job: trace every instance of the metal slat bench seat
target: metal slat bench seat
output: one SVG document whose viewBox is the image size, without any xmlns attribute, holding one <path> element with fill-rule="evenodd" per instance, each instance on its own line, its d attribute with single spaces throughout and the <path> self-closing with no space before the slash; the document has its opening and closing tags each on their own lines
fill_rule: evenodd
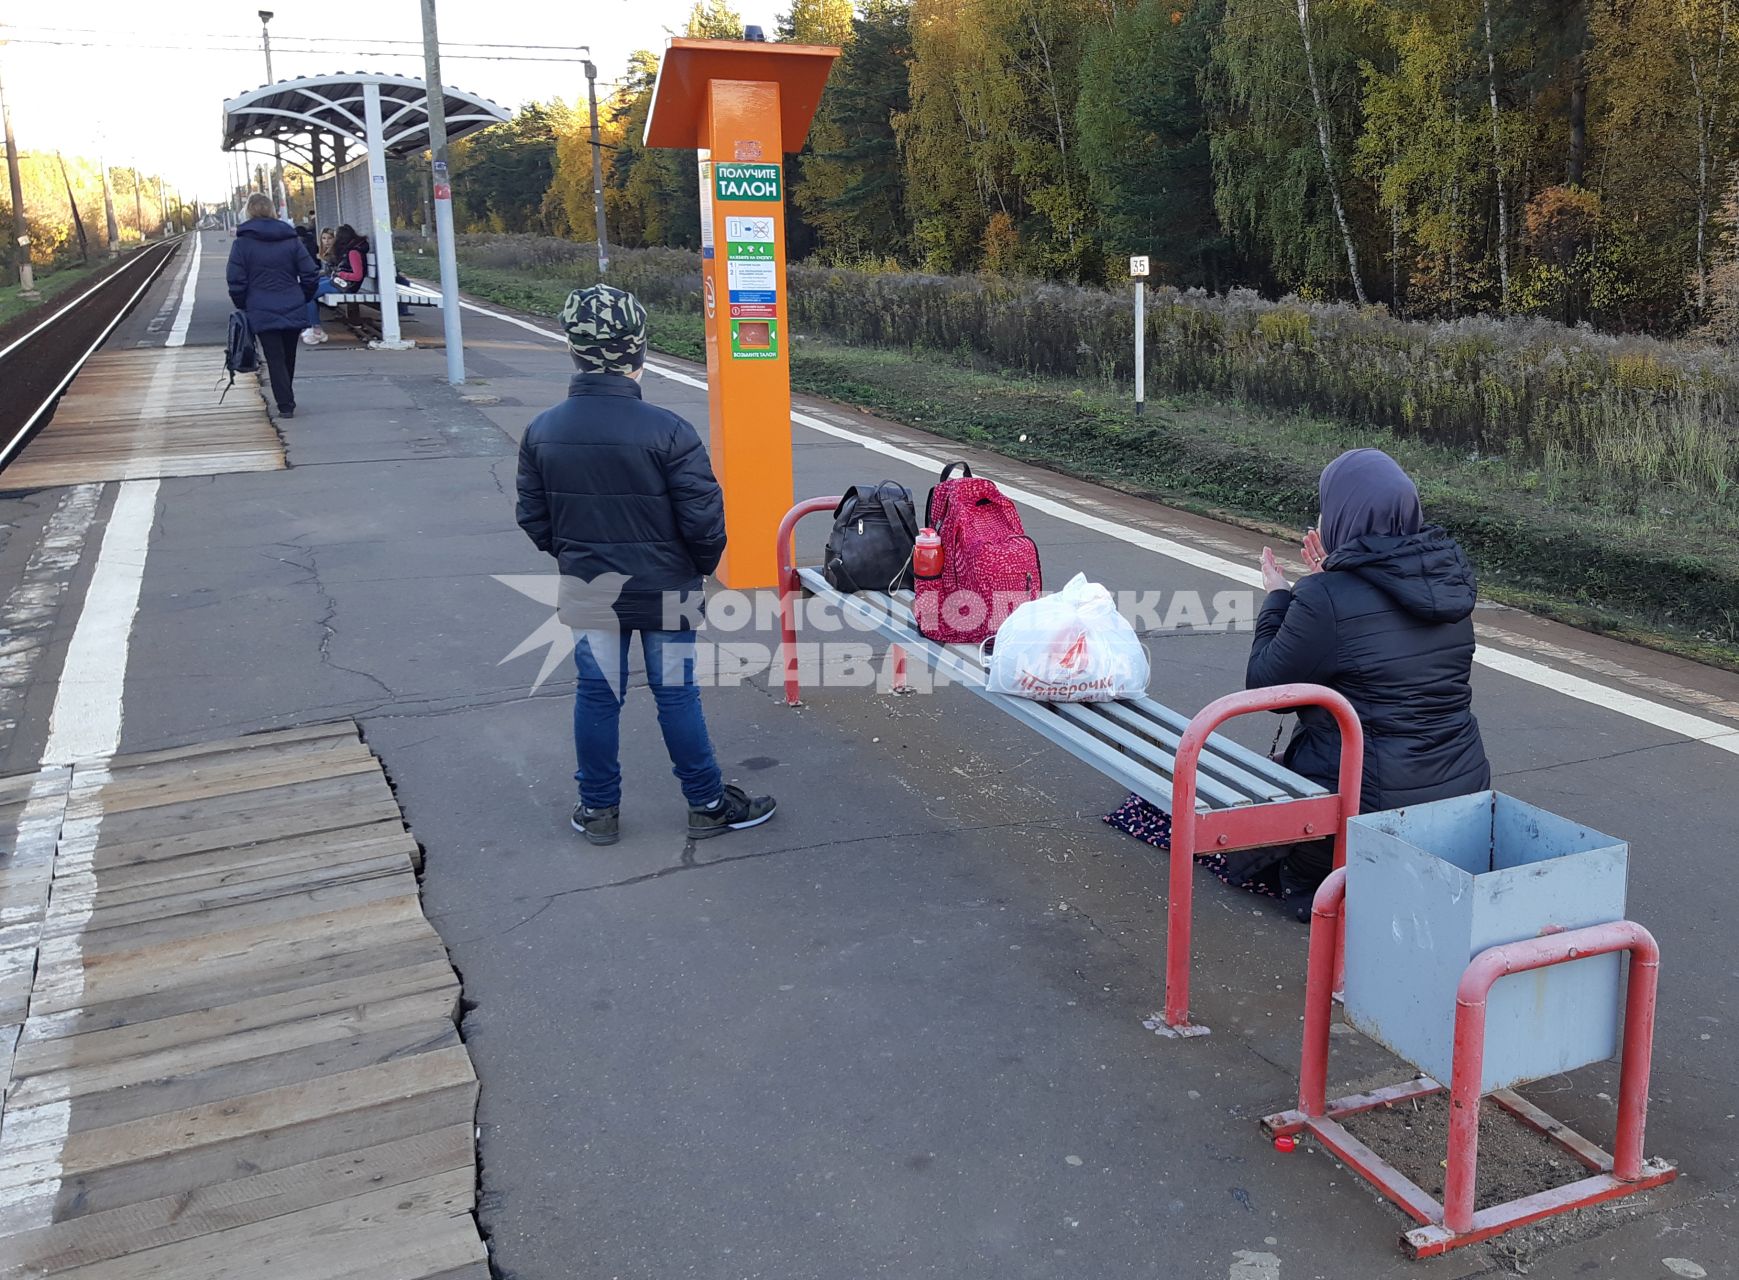
<svg viewBox="0 0 1739 1280">
<path fill-rule="evenodd" d="M 803 516 L 836 509 L 838 497 L 801 501 L 786 514 L 778 532 L 777 561 L 780 567 L 781 673 L 789 706 L 801 703 L 796 644 L 797 601 L 804 592 L 831 601 L 845 614 L 886 638 L 900 651 L 896 670 L 908 655 L 974 693 L 1130 791 L 1172 815 L 1164 1026 L 1177 1035 L 1200 1035 L 1207 1029 L 1189 1021 L 1190 933 L 1195 854 L 1245 849 L 1334 836 L 1336 867 L 1343 862 L 1346 819 L 1358 813 L 1363 746 L 1357 715 L 1342 696 L 1319 685 L 1295 684 L 1229 694 L 1189 718 L 1149 697 L 1102 703 L 1044 703 L 991 692 L 976 646 L 940 644 L 921 635 L 915 623 L 912 592 L 845 594 L 828 585 L 821 568 L 795 566 L 794 530 Z M 1337 718 L 1342 742 L 1338 788 L 1330 791 L 1216 732 L 1221 724 L 1240 715 L 1321 706 Z"/>
<path fill-rule="evenodd" d="M 322 304 L 335 310 L 363 303 L 378 306 L 383 302 L 378 282 L 378 269 L 376 256 L 371 252 L 367 257 L 367 273 L 357 290 L 324 295 L 319 300 Z M 398 299 L 402 304 L 412 306 L 441 306 L 441 294 L 416 285 L 397 285 Z"/>
</svg>

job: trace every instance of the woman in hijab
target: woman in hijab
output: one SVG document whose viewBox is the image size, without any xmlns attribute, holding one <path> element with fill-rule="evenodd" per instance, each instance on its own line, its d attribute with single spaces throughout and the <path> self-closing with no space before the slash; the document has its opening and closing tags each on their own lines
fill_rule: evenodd
<svg viewBox="0 0 1739 1280">
<path fill-rule="evenodd" d="M 1378 449 L 1345 452 L 1324 470 L 1319 483 L 1320 523 L 1302 549 L 1309 573 L 1290 587 L 1267 547 L 1260 558 L 1267 598 L 1256 624 L 1246 683 L 1252 689 L 1292 682 L 1320 683 L 1344 695 L 1357 711 L 1365 736 L 1361 809 L 1370 812 L 1474 793 L 1490 787 L 1491 773 L 1471 703 L 1475 574 L 1462 549 L 1442 528 L 1424 524 L 1417 488 L 1395 461 Z M 1340 733 L 1327 711 L 1304 709 L 1282 760 L 1293 771 L 1329 787 L 1336 785 Z M 1332 843 L 1321 841 L 1290 847 L 1278 867 L 1281 891 L 1288 897 L 1312 893 L 1331 869 Z"/>
<path fill-rule="evenodd" d="M 1319 479 L 1320 523 L 1306 538 L 1302 555 L 1309 572 L 1291 587 L 1267 547 L 1260 558 L 1267 596 L 1256 623 L 1246 682 L 1251 689 L 1295 682 L 1322 684 L 1346 696 L 1357 712 L 1365 735 L 1361 809 L 1370 812 L 1473 793 L 1489 788 L 1491 774 L 1471 704 L 1475 575 L 1463 551 L 1442 528 L 1425 524 L 1416 487 L 1396 462 L 1380 449 L 1357 449 L 1339 456 Z M 1308 899 L 1332 867 L 1332 841 L 1204 856 L 1202 861 L 1227 882 L 1288 900 L 1308 919 Z M 1332 789 L 1338 783 L 1339 731 L 1326 710 L 1303 709 L 1282 761 L 1295 772 Z M 1154 844 L 1169 837 L 1169 820 L 1133 798 L 1106 821 Z"/>
</svg>

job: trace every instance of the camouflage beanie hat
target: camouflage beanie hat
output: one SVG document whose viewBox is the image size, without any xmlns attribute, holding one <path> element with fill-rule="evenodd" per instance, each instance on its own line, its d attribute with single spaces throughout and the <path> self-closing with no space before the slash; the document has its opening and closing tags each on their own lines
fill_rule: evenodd
<svg viewBox="0 0 1739 1280">
<path fill-rule="evenodd" d="M 642 367 L 647 343 L 647 313 L 642 305 L 631 293 L 603 284 L 572 291 L 558 315 L 578 367 L 583 371 L 628 374 Z"/>
</svg>

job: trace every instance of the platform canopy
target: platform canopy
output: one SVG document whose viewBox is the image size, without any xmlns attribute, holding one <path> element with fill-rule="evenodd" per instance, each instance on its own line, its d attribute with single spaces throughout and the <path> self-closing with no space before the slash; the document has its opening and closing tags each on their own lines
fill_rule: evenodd
<svg viewBox="0 0 1739 1280">
<path fill-rule="evenodd" d="M 240 94 L 223 102 L 223 151 L 245 151 L 254 143 L 268 143 L 279 152 L 288 152 L 313 178 L 318 222 L 325 227 L 346 222 L 369 228 L 376 288 L 381 296 L 382 345 L 394 349 L 410 345 L 401 340 L 398 309 L 399 296 L 386 168 L 387 158 L 411 156 L 429 147 L 429 118 L 426 82 L 414 77 L 366 73 L 339 73 L 279 81 Z M 449 86 L 442 94 L 448 141 L 454 141 L 511 118 L 511 112 L 488 100 Z M 456 282 L 443 280 L 443 295 L 456 296 Z"/>
<path fill-rule="evenodd" d="M 227 151 L 252 141 L 276 140 L 314 167 L 316 147 L 309 143 L 323 136 L 364 147 L 368 145 L 366 100 L 369 85 L 378 93 L 382 126 L 381 147 L 386 156 L 400 157 L 428 149 L 429 127 L 425 82 L 413 77 L 366 73 L 336 73 L 276 82 L 240 94 L 224 102 L 223 149 Z M 444 96 L 448 140 L 454 141 L 511 118 L 511 113 L 490 100 L 447 86 Z"/>
</svg>

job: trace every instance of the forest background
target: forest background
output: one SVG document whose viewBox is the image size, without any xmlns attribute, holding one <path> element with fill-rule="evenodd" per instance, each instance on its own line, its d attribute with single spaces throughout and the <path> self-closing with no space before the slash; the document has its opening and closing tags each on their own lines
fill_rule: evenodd
<svg viewBox="0 0 1739 1280">
<path fill-rule="evenodd" d="M 1129 254 L 1149 254 L 1158 283 L 1384 304 L 1399 316 L 1538 315 L 1613 331 L 1730 336 L 1739 295 L 1739 22 L 1730 0 L 857 0 L 795 0 L 777 37 L 844 47 L 807 144 L 788 166 L 790 254 L 794 260 L 941 274 L 980 272 L 1100 285 L 1123 279 Z M 592 238 L 591 154 L 582 102 L 526 104 L 512 123 L 461 144 L 455 164 L 461 229 Z M 620 245 L 694 248 L 699 239 L 693 154 L 649 151 L 640 144 L 658 56 L 637 52 L 601 105 L 608 234 Z M 740 36 L 741 22 L 726 0 L 702 0 L 689 19 L 689 35 Z M 407 173 L 404 209 L 420 205 Z"/>
<path fill-rule="evenodd" d="M 810 137 L 786 163 L 793 380 L 796 387 L 1143 495 L 1296 533 L 1314 517 L 1316 471 L 1342 447 L 1388 447 L 1419 480 L 1429 510 L 1474 552 L 1485 595 L 1739 667 L 1739 361 L 1726 344 L 1739 335 L 1739 21 L 1732 0 L 794 0 L 772 37 L 842 46 Z M 598 278 L 584 83 L 571 101 L 538 101 L 452 149 L 462 284 L 474 294 L 552 315 L 569 289 Z M 696 156 L 640 142 L 659 61 L 649 49 L 600 74 L 603 187 L 612 251 L 609 279 L 647 300 L 661 350 L 702 357 Z M 39 259 L 78 253 L 70 206 L 100 240 L 100 184 L 71 156 L 60 203 L 27 195 Z M 392 167 L 393 204 L 408 231 L 402 265 L 427 276 L 426 166 L 414 158 Z M 1152 259 L 1145 418 L 1129 412 L 1133 335 L 1126 270 L 1131 253 Z M 716 38 L 743 34 L 729 0 L 699 0 L 685 34 Z M 24 155 L 29 189 L 53 190 L 59 157 Z M 307 190 L 291 173 L 292 209 L 306 210 Z"/>
</svg>

